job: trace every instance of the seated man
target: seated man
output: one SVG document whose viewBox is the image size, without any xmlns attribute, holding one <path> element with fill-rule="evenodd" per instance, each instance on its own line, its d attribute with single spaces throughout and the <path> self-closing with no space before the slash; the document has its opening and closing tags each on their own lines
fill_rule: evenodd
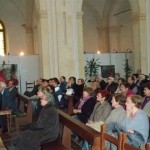
<svg viewBox="0 0 150 150">
<path fill-rule="evenodd" d="M 49 93 L 48 94 L 46 87 L 43 87 L 39 89 L 38 95 L 40 98 L 41 104 L 43 107 L 39 115 L 39 117 L 37 121 L 26 126 L 27 127 L 26 130 L 23 131 L 15 142 L 15 143 L 13 142 L 16 146 L 15 145 L 16 149 L 14 150 L 40 150 L 40 145 L 44 143 L 47 143 L 53 141 L 57 139 L 59 135 L 59 123 L 58 114 L 56 109 L 53 105 L 54 98 L 52 97 L 54 96 Z"/>
<path fill-rule="evenodd" d="M 6 87 L 6 84 L 4 82 L 0 82 L 0 109 L 11 109 L 13 114 L 18 113 L 18 110 L 16 105 L 14 101 L 12 100 L 12 96 L 9 91 Z M 7 121 L 6 116 L 0 116 L 0 125 L 1 125 L 3 129 L 2 130 L 3 133 L 7 132 Z"/>
</svg>

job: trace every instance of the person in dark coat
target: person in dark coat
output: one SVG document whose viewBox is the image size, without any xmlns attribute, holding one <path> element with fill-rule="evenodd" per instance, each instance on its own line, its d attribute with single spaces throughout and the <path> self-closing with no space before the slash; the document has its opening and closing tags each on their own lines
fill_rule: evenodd
<svg viewBox="0 0 150 150">
<path fill-rule="evenodd" d="M 76 109 L 75 107 L 73 110 L 74 115 L 73 118 L 79 120 L 84 123 L 87 123 L 88 119 L 93 111 L 94 107 L 96 103 L 96 101 L 93 89 L 90 87 L 84 87 L 83 92 L 83 99 L 81 99 Z"/>
<path fill-rule="evenodd" d="M 38 120 L 34 123 L 27 125 L 26 130 L 24 130 L 16 143 L 16 149 L 14 150 L 40 150 L 40 145 L 44 143 L 48 143 L 49 142 L 54 141 L 58 138 L 60 130 L 59 127 L 59 117 L 56 109 L 53 104 L 54 100 L 53 95 L 47 92 L 46 88 L 44 87 L 39 90 L 38 95 L 39 96 L 41 100 L 41 104 L 43 107 L 39 115 L 39 116 Z"/>
</svg>

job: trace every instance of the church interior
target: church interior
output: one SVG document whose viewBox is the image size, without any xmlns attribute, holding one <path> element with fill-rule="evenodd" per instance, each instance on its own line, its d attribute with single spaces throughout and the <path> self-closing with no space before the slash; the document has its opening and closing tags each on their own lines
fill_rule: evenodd
<svg viewBox="0 0 150 150">
<path fill-rule="evenodd" d="M 109 150 L 135 150 L 134 149 L 150 150 L 150 129 L 149 125 L 150 119 L 150 19 L 150 0 L 0 0 L 0 149 L 5 150 L 66 150 L 100 150 L 104 149 Z"/>
</svg>

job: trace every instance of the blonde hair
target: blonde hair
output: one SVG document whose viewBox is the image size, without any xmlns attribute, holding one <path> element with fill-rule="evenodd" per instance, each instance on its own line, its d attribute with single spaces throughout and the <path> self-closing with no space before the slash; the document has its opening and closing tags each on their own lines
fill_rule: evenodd
<svg viewBox="0 0 150 150">
<path fill-rule="evenodd" d="M 136 104 L 135 105 L 135 107 L 140 108 L 140 107 L 142 103 L 142 97 L 138 95 L 129 95 L 131 96 L 127 96 L 131 99 L 132 103 Z"/>
</svg>

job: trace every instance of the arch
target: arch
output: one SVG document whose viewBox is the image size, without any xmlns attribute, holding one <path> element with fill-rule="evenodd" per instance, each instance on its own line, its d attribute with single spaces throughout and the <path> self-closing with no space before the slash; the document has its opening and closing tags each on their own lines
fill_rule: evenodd
<svg viewBox="0 0 150 150">
<path fill-rule="evenodd" d="M 5 28 L 3 23 L 0 19 L 0 55 L 5 55 L 6 53 L 6 39 L 5 36 L 6 38 L 5 32 Z"/>
</svg>

